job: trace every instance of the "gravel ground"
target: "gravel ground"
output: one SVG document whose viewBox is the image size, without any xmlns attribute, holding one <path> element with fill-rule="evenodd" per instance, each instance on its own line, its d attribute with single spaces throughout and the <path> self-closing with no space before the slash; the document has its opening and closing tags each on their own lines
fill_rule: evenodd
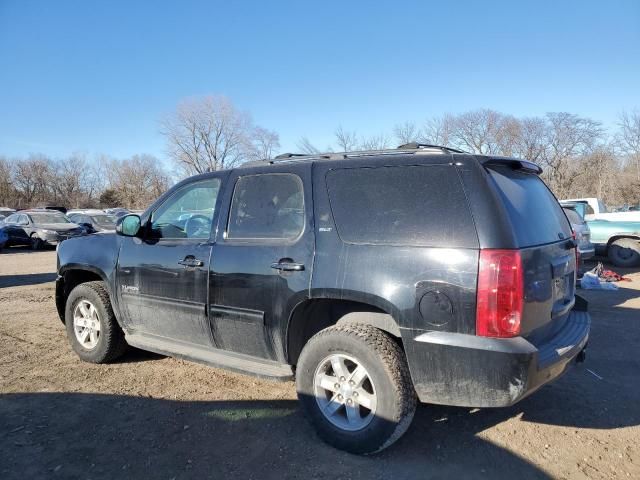
<svg viewBox="0 0 640 480">
<path fill-rule="evenodd" d="M 81 363 L 70 349 L 54 307 L 55 251 L 37 252 L 13 248 L 0 253 L 0 479 L 45 478 L 258 478 L 452 478 L 640 478 L 640 360 L 637 354 L 640 341 L 640 272 L 628 271 L 631 282 L 622 284 L 618 292 L 583 292 L 589 300 L 593 323 L 587 362 L 512 408 L 476 410 L 421 405 L 409 431 L 396 445 L 376 456 L 360 457 L 337 451 L 319 442 L 297 407 L 293 383 L 274 383 L 132 349 L 119 363 L 104 366 Z"/>
</svg>

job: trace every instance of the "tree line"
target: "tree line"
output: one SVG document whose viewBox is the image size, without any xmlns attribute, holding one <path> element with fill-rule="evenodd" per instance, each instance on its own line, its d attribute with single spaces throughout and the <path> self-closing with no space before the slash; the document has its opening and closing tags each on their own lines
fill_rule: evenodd
<svg viewBox="0 0 640 480">
<path fill-rule="evenodd" d="M 246 162 L 274 157 L 280 150 L 279 135 L 275 132 L 255 124 L 248 113 L 240 110 L 226 97 L 208 96 L 183 100 L 173 113 L 160 120 L 160 133 L 165 137 L 168 165 L 153 156 L 141 154 L 124 159 L 115 159 L 102 155 L 92 159 L 82 153 L 56 160 L 40 153 L 20 158 L 0 157 L 0 206 L 23 208 L 52 204 L 73 208 L 125 206 L 136 209 L 145 208 L 177 179 L 192 175 L 236 166 Z M 559 198 L 598 196 L 611 205 L 640 204 L 640 111 L 622 112 L 613 129 L 607 129 L 597 120 L 565 112 L 551 113 L 536 117 L 518 117 L 488 109 L 480 109 L 457 114 L 446 114 L 416 122 L 409 121 L 396 125 L 387 132 L 366 136 L 340 126 L 334 132 L 334 143 L 321 150 L 306 136 L 297 143 L 300 153 L 316 154 L 325 151 L 345 152 L 394 148 L 399 145 L 414 142 L 446 146 L 477 154 L 513 156 L 533 161 L 543 167 L 543 178 Z"/>
<path fill-rule="evenodd" d="M 540 117 L 517 117 L 488 109 L 480 109 L 457 114 L 446 114 L 428 119 L 422 123 L 406 122 L 396 125 L 390 132 L 371 136 L 361 136 L 354 130 L 349 130 L 339 126 L 334 133 L 335 144 L 326 148 L 330 151 L 350 151 L 391 148 L 413 142 L 445 146 L 476 154 L 517 157 L 535 162 L 543 168 L 542 176 L 558 198 L 566 198 L 595 196 L 604 199 L 609 205 L 640 204 L 640 111 L 622 112 L 612 132 L 596 120 L 565 112 L 549 113 Z M 302 138 L 297 145 L 302 152 L 312 154 L 320 152 L 308 138 Z"/>
<path fill-rule="evenodd" d="M 33 154 L 23 158 L 12 158 L 0 157 L 0 205 L 19 209 L 49 205 L 64 206 L 68 208 L 106 208 L 124 205 L 133 209 L 145 208 L 171 185 L 170 177 L 157 158 L 149 155 L 135 155 L 130 158 L 120 160 L 101 156 L 91 159 L 82 154 L 75 154 L 63 159 L 53 159 L 41 154 Z"/>
</svg>

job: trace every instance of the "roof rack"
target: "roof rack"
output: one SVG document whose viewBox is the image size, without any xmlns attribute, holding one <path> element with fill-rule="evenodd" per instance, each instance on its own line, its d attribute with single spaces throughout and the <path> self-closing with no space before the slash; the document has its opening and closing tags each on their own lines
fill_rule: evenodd
<svg viewBox="0 0 640 480">
<path fill-rule="evenodd" d="M 279 159 L 287 159 L 295 157 L 300 157 L 307 156 L 306 154 L 296 153 L 283 153 L 274 157 L 274 160 Z"/>
<path fill-rule="evenodd" d="M 283 153 L 276 156 L 272 159 L 265 159 L 243 163 L 241 167 L 248 167 L 270 165 L 286 162 L 294 162 L 300 160 L 336 160 L 359 157 L 377 155 L 394 155 L 412 153 L 410 150 L 434 150 L 440 153 L 467 153 L 460 150 L 444 146 L 434 145 L 413 142 L 398 146 L 396 149 L 371 150 L 346 152 L 314 153 L 305 154 L 303 153 Z"/>
<path fill-rule="evenodd" d="M 466 152 L 456 149 L 449 147 L 438 145 L 429 144 L 414 142 L 409 142 L 411 143 L 404 144 L 397 147 L 397 149 L 437 149 L 445 152 L 460 153 L 466 153 Z"/>
</svg>

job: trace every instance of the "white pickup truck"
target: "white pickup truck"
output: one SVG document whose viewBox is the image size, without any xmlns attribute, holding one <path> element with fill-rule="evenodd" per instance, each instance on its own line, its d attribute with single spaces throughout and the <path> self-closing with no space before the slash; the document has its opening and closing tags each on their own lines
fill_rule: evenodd
<svg viewBox="0 0 640 480">
<path fill-rule="evenodd" d="M 609 212 L 606 206 L 602 200 L 598 198 L 576 198 L 563 200 L 560 202 L 586 202 L 588 206 L 586 210 L 584 218 L 588 221 L 596 220 L 623 221 L 632 221 L 636 222 L 640 221 L 640 211 L 613 212 Z"/>
</svg>

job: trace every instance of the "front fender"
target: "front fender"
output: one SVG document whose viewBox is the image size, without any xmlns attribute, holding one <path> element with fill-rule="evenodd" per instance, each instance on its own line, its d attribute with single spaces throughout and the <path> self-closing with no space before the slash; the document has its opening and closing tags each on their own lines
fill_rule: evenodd
<svg viewBox="0 0 640 480">
<path fill-rule="evenodd" d="M 116 269 L 119 252 L 123 240 L 115 234 L 96 234 L 88 236 L 69 239 L 61 243 L 57 249 L 57 269 L 58 277 L 56 283 L 56 306 L 60 317 L 64 322 L 64 308 L 68 294 L 75 286 L 86 281 L 99 280 L 103 281 L 110 297 L 114 312 L 118 318 L 119 314 L 115 287 Z"/>
</svg>

